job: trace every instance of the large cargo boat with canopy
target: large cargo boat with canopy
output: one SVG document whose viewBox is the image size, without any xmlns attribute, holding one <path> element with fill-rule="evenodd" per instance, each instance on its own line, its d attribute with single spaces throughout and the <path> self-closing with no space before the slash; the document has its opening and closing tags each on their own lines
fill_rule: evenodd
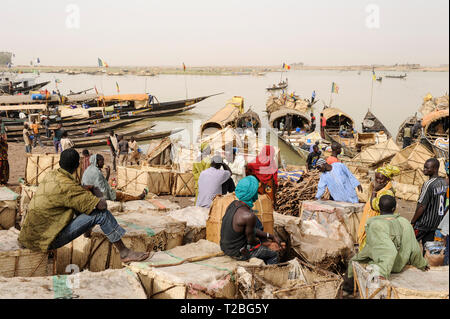
<svg viewBox="0 0 450 319">
<path fill-rule="evenodd" d="M 435 154 L 437 158 L 442 158 L 449 159 L 449 110 L 448 109 L 432 112 L 425 116 L 422 120 L 422 129 L 421 142 L 427 147 Z"/>
<path fill-rule="evenodd" d="M 323 115 L 326 120 L 326 125 L 324 129 L 324 137 L 331 142 L 336 142 L 342 145 L 345 155 L 352 158 L 364 147 L 376 144 L 376 133 L 358 133 L 354 127 L 354 120 L 349 115 L 336 108 L 328 107 L 322 110 Z"/>
<path fill-rule="evenodd" d="M 304 139 L 307 134 L 310 133 L 311 124 L 310 120 L 306 114 L 298 110 L 287 108 L 283 108 L 276 111 L 269 113 L 269 125 L 271 130 L 277 135 L 279 139 L 299 155 L 302 160 L 306 161 L 309 152 L 301 148 Z M 287 120 L 291 122 L 291 127 L 286 127 Z"/>
</svg>

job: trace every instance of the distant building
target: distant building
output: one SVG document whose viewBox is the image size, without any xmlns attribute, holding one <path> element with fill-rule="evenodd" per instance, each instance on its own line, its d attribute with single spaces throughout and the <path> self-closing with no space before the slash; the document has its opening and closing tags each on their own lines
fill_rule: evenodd
<svg viewBox="0 0 450 319">
<path fill-rule="evenodd" d="M 13 55 L 11 52 L 0 52 L 0 66 L 9 65 L 7 64 L 12 63 L 12 59 Z"/>
</svg>

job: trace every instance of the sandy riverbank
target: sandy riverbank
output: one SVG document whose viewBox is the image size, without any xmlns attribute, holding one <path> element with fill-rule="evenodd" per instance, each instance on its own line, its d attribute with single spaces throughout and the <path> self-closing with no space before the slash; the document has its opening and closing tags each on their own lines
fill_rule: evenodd
<svg viewBox="0 0 450 319">
<path fill-rule="evenodd" d="M 10 69 L 4 67 L 0 67 L 0 72 L 32 73 L 36 71 L 43 73 L 93 74 L 102 74 L 118 76 L 123 75 L 131 75 L 152 76 L 160 74 L 207 75 L 263 75 L 270 72 L 281 72 L 280 65 L 273 66 L 268 66 L 190 66 L 184 71 L 182 67 L 164 66 L 111 66 L 107 68 L 101 68 L 94 66 L 17 66 Z M 431 66 L 409 65 L 375 65 L 375 71 L 385 71 L 405 73 L 412 72 L 449 72 L 449 66 Z M 369 65 L 331 66 L 316 66 L 293 64 L 290 70 L 312 70 L 335 71 L 371 71 L 373 66 Z"/>
</svg>

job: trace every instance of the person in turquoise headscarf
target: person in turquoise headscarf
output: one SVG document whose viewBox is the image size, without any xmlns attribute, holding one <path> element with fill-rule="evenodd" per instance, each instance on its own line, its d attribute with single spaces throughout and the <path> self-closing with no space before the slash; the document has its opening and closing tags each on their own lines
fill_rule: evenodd
<svg viewBox="0 0 450 319">
<path fill-rule="evenodd" d="M 278 252 L 268 248 L 265 244 L 274 241 L 281 247 L 279 238 L 276 236 L 263 231 L 257 227 L 257 218 L 252 209 L 254 203 L 258 198 L 258 191 L 259 183 L 256 177 L 252 176 L 248 176 L 240 180 L 236 188 L 235 193 L 238 200 L 233 201 L 228 207 L 222 220 L 220 246 L 222 250 L 225 254 L 238 260 L 247 260 L 251 258 L 257 258 L 261 259 L 267 264 L 277 264 L 279 260 Z"/>
</svg>

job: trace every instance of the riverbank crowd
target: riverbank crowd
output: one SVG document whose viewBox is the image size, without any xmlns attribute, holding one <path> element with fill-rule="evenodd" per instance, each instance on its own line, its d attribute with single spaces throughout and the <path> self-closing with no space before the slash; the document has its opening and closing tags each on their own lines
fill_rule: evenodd
<svg viewBox="0 0 450 319">
<path fill-rule="evenodd" d="M 313 113 L 308 113 L 314 126 L 304 126 L 299 120 L 297 111 L 285 114 L 269 123 L 281 129 L 278 136 L 285 141 L 304 137 L 307 142 L 297 148 L 305 161 L 291 168 L 284 164 L 278 147 L 270 145 L 249 145 L 249 140 L 239 141 L 240 133 L 256 136 L 257 121 L 243 116 L 242 124 L 226 125 L 201 139 L 197 149 L 186 146 L 179 148 L 178 142 L 167 138 L 157 141 L 144 153 L 135 138 L 110 130 L 107 135 L 98 135 L 107 151 L 87 147 L 79 148 L 61 122 L 51 129 L 47 116 L 42 116 L 41 120 L 23 124 L 22 138 L 26 161 L 33 155 L 44 156 L 49 149 L 44 147 L 41 136 L 51 139 L 58 163 L 57 168 L 47 171 L 36 186 L 25 216 L 15 227 L 20 230 L 17 240 L 21 249 L 50 254 L 82 237 L 91 238 L 93 229 L 99 227 L 106 241 L 117 250 L 122 264 L 152 261 L 158 249 L 148 251 L 142 246 L 134 248 L 124 239 L 130 227 L 146 229 L 147 234 L 150 226 L 130 226 L 112 212 L 112 203 L 145 202 L 158 195 L 151 192 L 156 186 L 150 183 L 132 193 L 125 187 L 118 187 L 119 169 L 134 169 L 138 171 L 135 179 L 146 172 L 163 172 L 168 166 L 179 168 L 176 174 L 181 174 L 180 163 L 192 165 L 187 171 L 192 178 L 193 189 L 190 202 L 182 207 L 209 211 L 210 218 L 221 208 L 220 226 L 216 235 L 221 254 L 239 262 L 261 261 L 260 266 L 276 265 L 292 260 L 293 243 L 292 222 L 283 228 L 288 235 L 283 237 L 276 227 L 267 228 L 264 204 L 269 204 L 271 217 L 291 206 L 282 216 L 300 219 L 302 234 L 318 236 L 318 226 L 329 232 L 335 220 L 306 219 L 305 215 L 324 211 L 306 211 L 302 204 L 309 200 L 314 205 L 342 205 L 346 207 L 362 207 L 359 219 L 352 233 L 347 227 L 348 235 L 355 237 L 343 264 L 333 270 L 344 278 L 342 288 L 347 296 L 356 290 L 355 263 L 367 265 L 372 277 L 381 282 L 387 280 L 411 266 L 425 272 L 436 266 L 448 266 L 449 161 L 432 155 L 422 159 L 414 171 L 424 177 L 417 198 L 413 203 L 416 210 L 399 213 L 398 177 L 411 170 L 393 161 L 393 156 L 422 146 L 413 143 L 424 121 L 416 121 L 402 131 L 403 136 L 402 147 L 370 168 L 352 165 L 367 151 L 390 140 L 360 148 L 351 161 L 348 141 L 358 134 L 347 121 L 339 122 L 335 133 L 338 138 L 330 137 L 332 123 L 329 109 L 324 108 L 317 131 Z M 0 140 L 0 184 L 7 187 L 17 187 L 10 180 L 10 166 L 8 133 L 3 124 Z M 243 112 L 243 98 L 234 97 L 221 112 L 237 112 L 239 119 L 241 115 L 254 116 Z M 83 137 L 94 138 L 97 134 L 94 126 L 88 126 Z M 309 192 L 309 198 L 292 203 L 295 198 Z M 303 101 L 292 94 L 294 108 Z M 360 174 L 363 169 L 372 174 L 370 179 Z M 306 103 L 309 110 L 316 95 L 313 91 L 312 99 Z M 190 153 L 188 161 L 180 156 L 185 152 Z M 218 208 L 229 196 L 233 196 L 231 201 Z M 250 146 L 258 152 L 254 155 L 249 154 Z M 207 238 L 209 219 L 205 219 Z M 162 161 L 167 148 L 170 155 Z M 317 227 L 305 232 L 306 226 Z M 284 103 L 291 101 L 284 95 Z M 176 203 L 176 196 L 169 199 Z"/>
</svg>

